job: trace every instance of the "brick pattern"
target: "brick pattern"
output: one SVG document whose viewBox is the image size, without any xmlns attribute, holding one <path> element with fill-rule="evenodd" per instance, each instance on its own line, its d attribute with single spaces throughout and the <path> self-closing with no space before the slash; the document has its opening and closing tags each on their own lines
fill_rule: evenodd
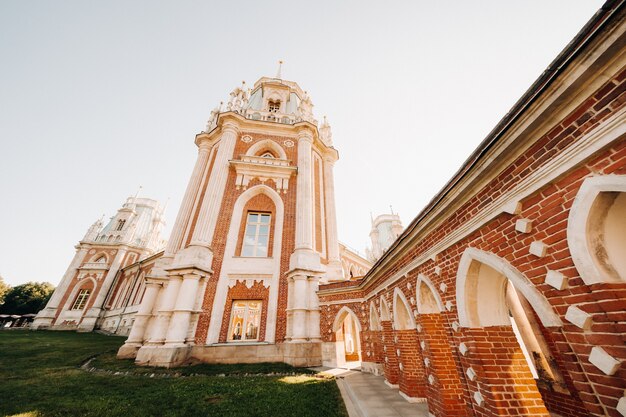
<svg viewBox="0 0 626 417">
<path fill-rule="evenodd" d="M 409 330 L 398 330 L 394 331 L 395 337 L 397 341 L 395 345 L 400 354 L 398 355 L 399 369 L 399 387 L 400 391 L 409 397 L 416 398 L 426 398 L 426 380 L 423 359 L 417 333 L 415 329 Z"/>
<path fill-rule="evenodd" d="M 399 383 L 399 364 L 396 349 L 396 344 L 391 321 L 381 321 L 384 362 L 383 361 L 385 378 L 388 383 L 395 385 Z"/>
<path fill-rule="evenodd" d="M 449 336 L 446 330 L 447 324 L 442 314 L 423 314 L 418 317 L 422 330 L 419 334 L 419 339 L 425 341 L 426 347 L 423 352 L 423 357 L 429 361 L 429 365 L 425 368 L 426 378 L 432 374 L 433 382 L 427 384 L 427 394 L 429 409 L 431 413 L 437 416 L 465 416 L 470 414 L 463 398 L 463 389 L 461 377 L 454 359 Z"/>
</svg>

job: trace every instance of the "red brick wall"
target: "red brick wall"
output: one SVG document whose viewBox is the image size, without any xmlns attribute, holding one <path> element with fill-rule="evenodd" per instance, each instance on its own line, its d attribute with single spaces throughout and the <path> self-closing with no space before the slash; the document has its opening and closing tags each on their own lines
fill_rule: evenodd
<svg viewBox="0 0 626 417">
<path fill-rule="evenodd" d="M 411 328 L 410 330 L 398 330 L 394 331 L 397 342 L 395 345 L 400 353 L 398 360 L 402 367 L 399 367 L 399 387 L 400 391 L 409 397 L 418 398 L 426 398 L 426 384 L 423 359 L 416 330 Z"/>
<path fill-rule="evenodd" d="M 391 321 L 381 321 L 382 331 L 382 335 L 384 362 L 384 370 L 385 378 L 388 383 L 395 385 L 399 383 L 399 372 L 398 359 L 396 351 L 396 344 L 394 338 L 394 333 Z"/>
</svg>

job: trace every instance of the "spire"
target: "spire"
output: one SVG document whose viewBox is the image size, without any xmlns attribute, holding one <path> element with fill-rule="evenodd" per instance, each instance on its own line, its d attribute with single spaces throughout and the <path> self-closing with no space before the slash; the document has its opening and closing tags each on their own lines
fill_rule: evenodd
<svg viewBox="0 0 626 417">
<path fill-rule="evenodd" d="M 140 184 L 138 188 L 138 189 L 134 197 L 134 199 L 137 199 L 140 192 L 142 190 L 142 186 Z"/>
<path fill-rule="evenodd" d="M 282 79 L 281 72 L 283 62 L 284 61 L 280 60 L 278 61 L 278 65 L 279 63 L 277 71 L 276 76 L 275 78 L 280 79 Z"/>
</svg>

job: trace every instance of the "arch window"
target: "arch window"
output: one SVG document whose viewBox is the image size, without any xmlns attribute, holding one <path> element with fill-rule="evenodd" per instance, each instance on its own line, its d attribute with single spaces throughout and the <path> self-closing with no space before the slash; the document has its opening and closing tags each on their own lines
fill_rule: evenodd
<svg viewBox="0 0 626 417">
<path fill-rule="evenodd" d="M 255 341 L 259 339 L 259 332 L 262 304 L 262 300 L 237 300 L 232 303 L 231 321 L 228 339 L 230 341 Z"/>
<path fill-rule="evenodd" d="M 71 309 L 74 310 L 83 310 L 85 307 L 89 298 L 91 291 L 90 289 L 81 289 L 78 294 L 73 304 Z"/>
<path fill-rule="evenodd" d="M 271 152 L 267 151 L 265 152 L 260 156 L 263 158 L 275 158 L 275 157 Z"/>
<path fill-rule="evenodd" d="M 272 113 L 276 113 L 279 112 L 280 108 L 280 104 L 281 104 L 279 100 L 269 100 L 268 103 L 268 111 Z"/>
<path fill-rule="evenodd" d="M 123 228 L 126 222 L 126 220 L 118 220 L 117 226 L 115 230 L 117 231 L 121 231 Z"/>
<path fill-rule="evenodd" d="M 242 250 L 242 256 L 247 257 L 267 257 L 268 253 L 269 233 L 271 217 L 270 213 L 248 212 Z"/>
</svg>

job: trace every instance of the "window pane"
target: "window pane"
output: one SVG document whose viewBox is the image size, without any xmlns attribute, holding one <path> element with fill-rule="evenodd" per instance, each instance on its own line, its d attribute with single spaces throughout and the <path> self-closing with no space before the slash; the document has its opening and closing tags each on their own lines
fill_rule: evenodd
<svg viewBox="0 0 626 417">
<path fill-rule="evenodd" d="M 257 222 L 258 220 L 258 214 L 254 213 L 249 213 L 248 216 L 248 223 Z"/>
<path fill-rule="evenodd" d="M 257 247 L 256 252 L 256 256 L 259 257 L 267 257 L 268 253 L 267 246 L 263 246 L 259 244 Z"/>
<path fill-rule="evenodd" d="M 259 236 L 267 236 L 269 232 L 269 225 L 260 225 L 259 228 Z"/>
<path fill-rule="evenodd" d="M 261 223 L 268 224 L 270 223 L 270 215 L 268 214 L 262 214 L 261 217 Z"/>
<path fill-rule="evenodd" d="M 250 225 L 250 224 L 246 226 L 245 234 L 246 236 L 250 236 L 253 238 L 254 238 L 256 231 L 256 225 Z"/>
<path fill-rule="evenodd" d="M 254 246 L 252 246 L 246 245 L 245 247 L 244 245 L 242 252 L 242 256 L 247 257 L 255 256 L 254 255 Z"/>
</svg>

